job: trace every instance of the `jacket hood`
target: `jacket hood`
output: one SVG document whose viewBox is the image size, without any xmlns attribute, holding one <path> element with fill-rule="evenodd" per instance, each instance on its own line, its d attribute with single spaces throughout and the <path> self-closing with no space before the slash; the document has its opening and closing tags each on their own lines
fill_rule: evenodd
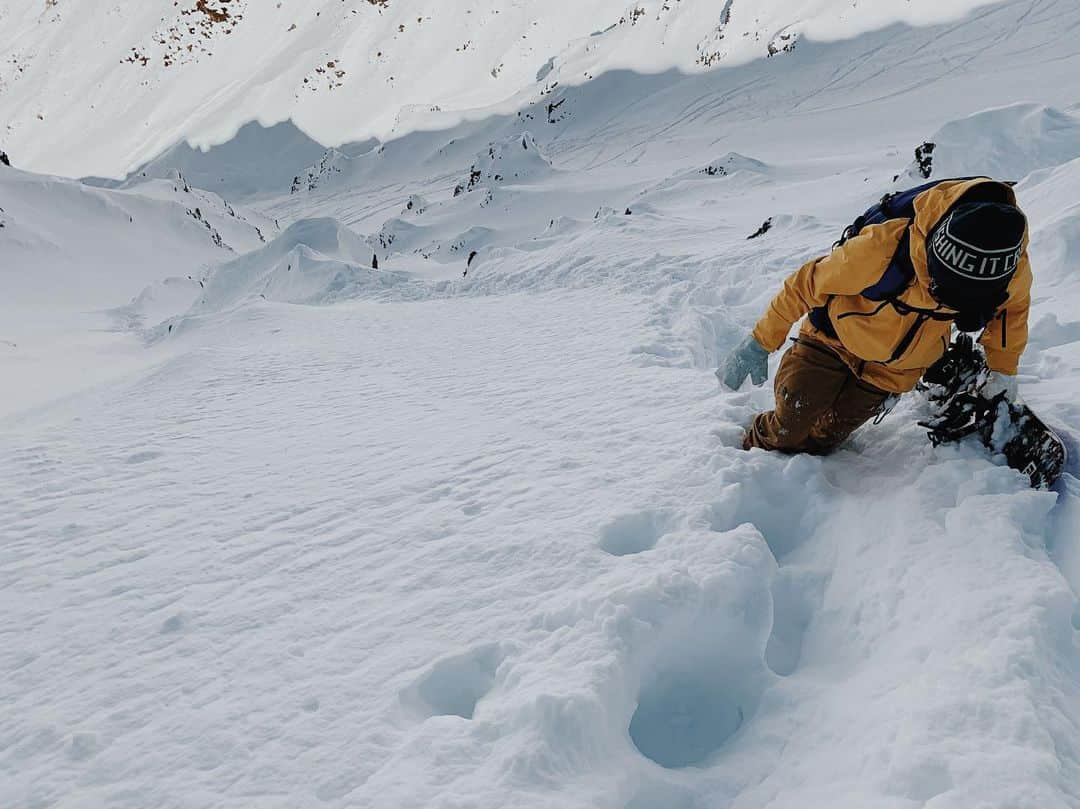
<svg viewBox="0 0 1080 809">
<path fill-rule="evenodd" d="M 984 177 L 970 179 L 944 181 L 919 195 L 914 202 L 915 216 L 912 221 L 909 249 L 918 284 L 918 294 L 924 298 L 922 306 L 933 308 L 939 304 L 929 293 L 930 281 L 927 248 L 928 239 L 935 226 L 947 215 L 949 211 L 975 189 L 982 185 L 991 184 L 998 200 L 1015 206 L 1017 202 L 1013 189 L 1006 184 Z M 1026 229 L 1023 238 L 1023 251 L 1027 250 L 1029 235 Z"/>
</svg>

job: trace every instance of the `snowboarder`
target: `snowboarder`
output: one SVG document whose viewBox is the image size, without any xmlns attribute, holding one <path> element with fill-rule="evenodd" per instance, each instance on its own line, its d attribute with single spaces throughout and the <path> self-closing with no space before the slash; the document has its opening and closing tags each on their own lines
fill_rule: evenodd
<svg viewBox="0 0 1080 809">
<path fill-rule="evenodd" d="M 10 167 L 11 165 L 10 160 L 7 154 L 2 150 L 0 150 L 0 164 Z"/>
<path fill-rule="evenodd" d="M 1014 399 L 1019 359 L 1026 346 L 1032 275 L 1027 254 L 1027 222 L 1009 185 L 986 178 L 938 181 L 910 193 L 909 209 L 894 218 L 889 196 L 854 223 L 830 254 L 813 260 L 790 276 L 754 329 L 729 356 L 718 375 L 729 388 L 738 389 L 749 375 L 757 386 L 766 382 L 768 355 L 782 346 L 792 326 L 807 314 L 797 339 L 781 360 L 775 382 L 775 409 L 756 416 L 746 433 L 742 447 L 797 453 L 828 454 L 860 426 L 886 411 L 892 398 L 913 389 L 926 370 L 944 355 L 954 326 L 963 332 L 983 331 L 980 340 L 992 375 L 981 393 L 991 398 L 1001 392 Z"/>
</svg>

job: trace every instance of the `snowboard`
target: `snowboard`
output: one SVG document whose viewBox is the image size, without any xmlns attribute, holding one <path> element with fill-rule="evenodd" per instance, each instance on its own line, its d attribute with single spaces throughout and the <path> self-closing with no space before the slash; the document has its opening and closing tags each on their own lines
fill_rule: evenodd
<svg viewBox="0 0 1080 809">
<path fill-rule="evenodd" d="M 990 398 L 981 393 L 990 372 L 983 355 L 970 335 L 962 334 L 957 337 L 941 359 L 925 373 L 919 387 L 925 392 L 934 412 L 933 418 L 918 423 L 928 429 L 928 437 L 935 447 L 974 435 L 992 452 L 1002 454 L 1009 466 L 1028 476 L 1033 488 L 1049 488 L 1060 476 L 1067 462 L 1067 451 L 1062 439 L 1025 404 L 1007 400 L 1003 393 Z"/>
</svg>

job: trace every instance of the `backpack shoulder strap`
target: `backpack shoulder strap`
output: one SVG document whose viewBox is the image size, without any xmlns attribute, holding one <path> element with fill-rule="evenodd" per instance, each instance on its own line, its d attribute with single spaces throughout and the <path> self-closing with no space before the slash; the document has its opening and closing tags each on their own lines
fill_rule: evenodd
<svg viewBox="0 0 1080 809">
<path fill-rule="evenodd" d="M 874 284 L 864 289 L 860 294 L 869 300 L 876 301 L 882 301 L 894 299 L 910 286 L 915 277 L 915 271 L 910 254 L 910 224 L 904 231 L 896 250 L 880 279 Z"/>
<path fill-rule="evenodd" d="M 916 307 L 901 301 L 899 296 L 914 282 L 916 275 L 910 252 L 910 224 L 899 243 L 897 250 L 879 281 L 875 284 L 863 290 L 861 295 L 872 301 L 884 301 L 891 305 L 895 310 L 904 315 L 915 313 L 926 319 L 941 321 L 955 321 L 955 314 L 942 312 L 937 307 L 933 310 Z"/>
</svg>

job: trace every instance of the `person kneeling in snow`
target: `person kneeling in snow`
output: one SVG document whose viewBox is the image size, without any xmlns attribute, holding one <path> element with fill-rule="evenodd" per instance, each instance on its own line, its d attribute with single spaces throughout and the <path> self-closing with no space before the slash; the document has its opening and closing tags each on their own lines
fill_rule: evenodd
<svg viewBox="0 0 1080 809">
<path fill-rule="evenodd" d="M 793 324 L 809 313 L 794 343 L 781 360 L 775 381 L 775 410 L 756 415 L 742 445 L 791 453 L 828 454 L 864 423 L 885 411 L 889 398 L 913 389 L 926 370 L 945 354 L 954 324 L 960 331 L 983 331 L 981 340 L 992 376 L 983 393 L 1015 395 L 1017 365 L 1026 345 L 1032 275 L 1027 255 L 1027 222 L 1009 185 L 984 178 L 935 182 L 911 197 L 912 214 L 891 219 L 888 196 L 878 210 L 878 224 L 852 226 L 858 234 L 840 242 L 829 255 L 810 261 L 788 278 L 751 334 L 735 349 L 717 374 L 730 389 L 738 389 L 749 375 L 757 386 L 766 382 L 768 354 L 781 348 Z"/>
</svg>

